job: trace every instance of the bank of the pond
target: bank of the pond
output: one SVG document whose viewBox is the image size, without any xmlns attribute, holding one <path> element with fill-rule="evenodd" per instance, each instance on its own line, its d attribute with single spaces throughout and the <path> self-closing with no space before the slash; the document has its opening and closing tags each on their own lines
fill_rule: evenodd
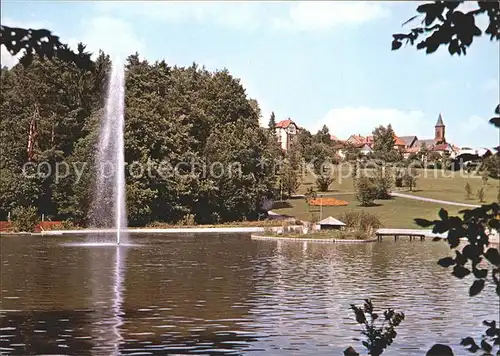
<svg viewBox="0 0 500 356">
<path fill-rule="evenodd" d="M 282 226 L 275 226 L 271 227 L 267 226 L 245 227 L 211 227 L 189 226 L 190 227 L 168 228 L 129 228 L 123 231 L 130 233 L 155 233 L 159 234 L 184 233 L 255 233 L 264 232 L 268 230 L 277 230 L 282 228 Z M 71 234 L 116 233 L 116 229 L 82 229 L 78 230 L 53 230 L 40 232 L 40 235 L 66 235 Z M 288 225 L 292 228 L 300 228 L 300 225 Z"/>
<path fill-rule="evenodd" d="M 327 243 L 369 243 L 376 242 L 378 238 L 360 239 L 338 239 L 331 237 L 323 237 L 319 238 L 307 237 L 308 235 L 301 236 L 299 235 L 282 236 L 278 235 L 268 235 L 252 234 L 251 237 L 254 240 L 276 240 L 297 241 L 304 242 Z"/>
</svg>

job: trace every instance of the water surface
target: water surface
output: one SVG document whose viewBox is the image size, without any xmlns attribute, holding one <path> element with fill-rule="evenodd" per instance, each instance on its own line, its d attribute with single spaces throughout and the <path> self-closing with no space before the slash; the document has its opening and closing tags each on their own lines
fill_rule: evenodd
<svg viewBox="0 0 500 356">
<path fill-rule="evenodd" d="M 352 340 L 360 334 L 349 307 L 351 303 L 361 304 L 364 298 L 373 298 L 376 307 L 391 307 L 406 314 L 395 342 L 383 355 L 422 355 L 435 342 L 452 344 L 457 354 L 464 353 L 458 342 L 467 335 L 480 336 L 484 329 L 478 321 L 491 318 L 496 312 L 491 302 L 496 298 L 490 290 L 472 300 L 468 296 L 468 282 L 457 280 L 435 262 L 449 253 L 444 243 L 399 240 L 357 245 L 335 245 L 280 241 L 252 241 L 247 234 L 208 234 L 154 235 L 130 235 L 131 247 L 83 247 L 70 244 L 84 241 L 86 237 L 1 237 L 1 299 L 0 344 L 2 354 L 63 354 L 96 355 L 121 354 L 161 355 L 172 354 L 339 355 L 349 344 L 361 351 L 360 343 Z"/>
</svg>

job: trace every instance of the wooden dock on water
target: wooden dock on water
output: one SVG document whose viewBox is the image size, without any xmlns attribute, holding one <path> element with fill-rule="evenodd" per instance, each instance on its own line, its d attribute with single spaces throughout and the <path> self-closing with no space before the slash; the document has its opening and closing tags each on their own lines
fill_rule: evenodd
<svg viewBox="0 0 500 356">
<path fill-rule="evenodd" d="M 378 241 L 382 241 L 383 237 L 392 237 L 395 241 L 401 238 L 407 238 L 411 241 L 415 239 L 420 239 L 420 241 L 424 241 L 426 237 L 429 238 L 439 237 L 440 238 L 446 238 L 446 234 L 434 234 L 431 230 L 409 229 L 394 229 L 384 228 L 382 229 L 378 229 L 375 233 Z"/>
</svg>

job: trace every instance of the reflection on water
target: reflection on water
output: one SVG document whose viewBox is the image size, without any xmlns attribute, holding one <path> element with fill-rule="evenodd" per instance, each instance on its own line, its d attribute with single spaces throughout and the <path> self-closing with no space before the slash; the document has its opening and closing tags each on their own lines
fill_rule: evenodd
<svg viewBox="0 0 500 356">
<path fill-rule="evenodd" d="M 456 352 L 462 350 L 458 344 L 461 338 L 470 334 L 479 335 L 483 329 L 478 320 L 491 318 L 492 308 L 488 303 L 495 297 L 491 291 L 479 296 L 476 303 L 470 303 L 466 282 L 450 277 L 449 272 L 436 264 L 437 258 L 447 255 L 448 249 L 444 243 L 402 241 L 355 245 L 333 245 L 280 241 L 251 241 L 248 235 L 203 235 L 190 234 L 176 236 L 144 235 L 131 236 L 132 247 L 81 247 L 64 245 L 70 242 L 81 242 L 76 238 L 14 237 L 1 239 L 1 304 L 0 341 L 1 353 L 21 355 L 32 354 L 170 354 L 174 353 L 292 355 L 338 354 L 350 344 L 362 350 L 352 338 L 360 336 L 349 307 L 351 303 L 361 304 L 364 298 L 372 297 L 377 307 L 391 307 L 406 313 L 406 319 L 399 328 L 397 340 L 384 354 L 391 355 L 409 354 L 424 355 L 429 346 L 436 342 L 453 344 Z"/>
</svg>

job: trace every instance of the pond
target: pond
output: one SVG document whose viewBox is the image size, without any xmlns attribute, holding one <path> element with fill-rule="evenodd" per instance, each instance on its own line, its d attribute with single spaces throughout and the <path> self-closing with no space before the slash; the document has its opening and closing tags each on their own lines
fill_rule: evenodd
<svg viewBox="0 0 500 356">
<path fill-rule="evenodd" d="M 132 247 L 80 247 L 67 244 L 86 241 L 84 236 L 58 237 L 1 237 L 1 301 L 0 344 L 2 354 L 77 354 L 81 355 L 134 354 L 148 355 L 185 354 L 332 355 L 340 355 L 349 344 L 362 351 L 361 343 L 352 339 L 361 336 L 349 305 L 353 303 L 360 305 L 364 298 L 372 298 L 377 309 L 391 307 L 406 314 L 395 342 L 383 355 L 423 355 L 436 342 L 451 344 L 457 354 L 464 353 L 459 341 L 466 336 L 480 336 L 484 328 L 479 321 L 492 318 L 494 295 L 490 288 L 474 299 L 468 297 L 469 281 L 460 281 L 450 275 L 448 270 L 438 266 L 436 261 L 450 252 L 445 242 L 392 240 L 368 244 L 340 245 L 285 241 L 252 241 L 248 234 L 190 234 L 176 235 L 145 234 L 131 236 Z"/>
</svg>

